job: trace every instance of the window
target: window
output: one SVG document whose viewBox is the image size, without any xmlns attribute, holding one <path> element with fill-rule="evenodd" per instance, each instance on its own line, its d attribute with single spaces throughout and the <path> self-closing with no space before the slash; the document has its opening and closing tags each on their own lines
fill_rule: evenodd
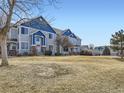
<svg viewBox="0 0 124 93">
<path fill-rule="evenodd" d="M 45 45 L 45 41 L 44 38 L 41 38 L 41 44 L 44 45 Z"/>
<path fill-rule="evenodd" d="M 43 21 L 41 17 L 40 20 L 41 21 Z"/>
<path fill-rule="evenodd" d="M 68 52 L 68 48 L 66 47 L 65 46 L 63 50 L 66 52 Z"/>
<path fill-rule="evenodd" d="M 39 42 L 40 40 L 40 38 L 38 37 L 34 37 L 37 39 L 35 40 Z"/>
<path fill-rule="evenodd" d="M 53 35 L 51 34 L 49 34 L 49 39 L 52 39 L 53 37 Z"/>
<path fill-rule="evenodd" d="M 70 37 L 73 37 L 73 34 L 71 34 Z"/>
<path fill-rule="evenodd" d="M 28 49 L 28 43 L 26 42 L 21 42 L 21 49 Z"/>
<path fill-rule="evenodd" d="M 16 50 L 16 46 L 12 46 L 12 50 Z"/>
<path fill-rule="evenodd" d="M 53 46 L 51 45 L 49 45 L 49 50 L 52 51 L 53 50 Z"/>
<path fill-rule="evenodd" d="M 28 34 L 28 28 L 21 27 L 21 34 Z"/>
</svg>

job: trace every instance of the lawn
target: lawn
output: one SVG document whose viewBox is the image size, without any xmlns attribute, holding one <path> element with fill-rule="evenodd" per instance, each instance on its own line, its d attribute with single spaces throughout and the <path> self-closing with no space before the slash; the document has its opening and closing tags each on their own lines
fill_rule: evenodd
<svg viewBox="0 0 124 93">
<path fill-rule="evenodd" d="M 124 62 L 119 61 L 117 58 L 107 57 L 90 57 L 86 56 L 86 57 L 79 56 L 75 56 L 55 57 L 43 57 L 38 56 L 40 57 L 21 57 L 9 58 L 10 66 L 6 67 L 0 67 L 0 93 L 124 93 Z"/>
</svg>

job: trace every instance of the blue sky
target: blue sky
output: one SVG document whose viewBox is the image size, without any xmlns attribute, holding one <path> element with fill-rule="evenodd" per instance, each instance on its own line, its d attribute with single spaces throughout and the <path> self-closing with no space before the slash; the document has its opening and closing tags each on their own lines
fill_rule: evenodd
<svg viewBox="0 0 124 93">
<path fill-rule="evenodd" d="M 61 29 L 65 29 L 69 28 L 75 33 L 82 39 L 82 44 L 87 44 L 104 45 L 109 44 L 110 38 L 112 33 L 121 29 L 124 29 L 124 0 L 58 0 L 62 3 L 57 4 L 57 5 L 59 8 L 50 7 L 52 6 L 46 8 L 47 11 L 43 14 L 46 16 L 48 15 L 49 19 L 51 17 L 55 17 L 56 20 L 52 22 L 52 24 L 53 26 Z"/>
</svg>

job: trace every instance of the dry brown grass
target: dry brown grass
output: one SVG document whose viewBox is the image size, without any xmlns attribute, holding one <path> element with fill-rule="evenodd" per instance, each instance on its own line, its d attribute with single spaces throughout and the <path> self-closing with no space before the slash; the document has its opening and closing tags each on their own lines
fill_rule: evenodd
<svg viewBox="0 0 124 93">
<path fill-rule="evenodd" d="M 111 57 L 91 57 L 85 56 L 87 57 L 77 56 L 68 56 L 64 57 L 24 57 L 10 58 L 9 61 L 11 65 L 8 67 L 0 67 L 0 93 L 124 93 L 124 63 L 115 59 Z"/>
</svg>

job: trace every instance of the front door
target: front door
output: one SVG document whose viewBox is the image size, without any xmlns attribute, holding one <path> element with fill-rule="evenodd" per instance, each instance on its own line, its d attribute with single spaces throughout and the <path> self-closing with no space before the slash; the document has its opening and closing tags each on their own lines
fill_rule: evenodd
<svg viewBox="0 0 124 93">
<path fill-rule="evenodd" d="M 41 51 L 41 46 L 39 45 L 36 46 L 37 52 L 38 53 L 42 52 Z"/>
<path fill-rule="evenodd" d="M 40 53 L 41 51 L 41 38 L 37 36 L 36 38 L 35 36 L 36 47 L 37 53 Z"/>
</svg>

